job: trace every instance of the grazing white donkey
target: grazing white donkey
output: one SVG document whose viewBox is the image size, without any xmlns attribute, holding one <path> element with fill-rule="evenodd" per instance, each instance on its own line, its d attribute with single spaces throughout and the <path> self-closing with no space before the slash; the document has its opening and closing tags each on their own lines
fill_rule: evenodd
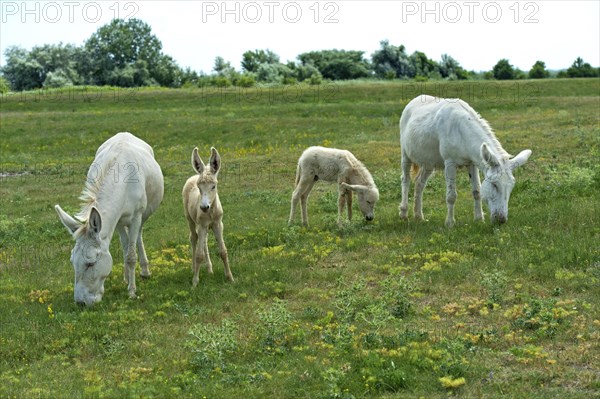
<svg viewBox="0 0 600 399">
<path fill-rule="evenodd" d="M 307 198 L 315 183 L 319 180 L 338 183 L 338 223 L 341 222 L 344 207 L 347 203 L 348 220 L 352 219 L 352 191 L 357 193 L 360 210 L 368 221 L 373 220 L 375 204 L 379 197 L 379 192 L 369 171 L 350 151 L 316 146 L 307 148 L 299 158 L 297 167 L 295 189 L 292 196 L 290 217 L 288 223 L 293 223 L 298 202 L 301 201 L 302 223 L 308 226 Z"/>
<path fill-rule="evenodd" d="M 76 215 L 78 221 L 66 213 L 56 204 L 55 209 L 60 219 L 75 239 L 75 245 L 71 254 L 71 261 L 75 270 L 74 298 L 77 303 L 90 305 L 101 300 L 104 292 L 104 281 L 112 270 L 113 260 L 109 251 L 109 247 L 114 231 L 118 230 L 124 254 L 125 264 L 124 278 L 128 285 L 129 297 L 136 298 L 135 268 L 138 254 L 140 259 L 142 278 L 150 275 L 149 266 L 142 238 L 142 225 L 158 207 L 162 201 L 164 189 L 161 168 L 155 160 L 152 148 L 145 142 L 129 133 L 118 133 L 100 146 L 96 153 L 95 159 L 89 169 L 85 188 L 80 198 L 83 202 L 82 210 Z"/>
<path fill-rule="evenodd" d="M 492 222 L 506 223 L 508 216 L 508 204 L 510 195 L 515 183 L 512 171 L 526 162 L 531 154 L 531 149 L 524 150 L 513 158 L 504 150 L 487 122 L 464 101 L 457 99 L 443 99 L 423 95 L 415 98 L 406 106 L 400 119 L 400 139 L 402 151 L 402 199 L 400 207 L 400 217 L 407 220 L 411 169 L 416 172 L 414 213 L 416 219 L 423 219 L 422 206 L 422 193 L 428 179 L 435 168 L 445 167 L 447 214 L 445 225 L 449 227 L 454 226 L 454 206 L 457 195 L 455 183 L 457 168 L 461 166 L 468 166 L 475 204 L 474 211 L 474 220 L 483 220 L 484 216 L 481 207 L 481 198 L 486 199 L 490 212 Z M 478 167 L 484 171 L 484 179 L 481 185 Z"/>
<path fill-rule="evenodd" d="M 220 256 L 224 264 L 225 274 L 230 281 L 234 281 L 229 265 L 227 250 L 223 238 L 223 225 L 222 221 L 223 211 L 217 191 L 217 176 L 221 166 L 221 160 L 217 151 L 213 146 L 208 166 L 204 164 L 198 154 L 198 149 L 194 148 L 192 155 L 192 165 L 197 174 L 189 178 L 185 184 L 182 192 L 184 208 L 190 231 L 190 240 L 192 251 L 193 284 L 195 288 L 199 281 L 199 272 L 201 263 L 206 259 L 208 272 L 213 274 L 212 265 L 208 250 L 208 228 L 212 229 L 217 240 Z"/>
</svg>

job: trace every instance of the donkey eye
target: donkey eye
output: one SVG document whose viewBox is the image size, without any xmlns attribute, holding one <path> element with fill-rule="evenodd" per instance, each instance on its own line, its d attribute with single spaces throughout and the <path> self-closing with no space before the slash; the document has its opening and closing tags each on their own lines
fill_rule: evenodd
<svg viewBox="0 0 600 399">
<path fill-rule="evenodd" d="M 211 189 L 214 190 L 216 189 L 216 185 L 213 185 Z"/>
<path fill-rule="evenodd" d="M 92 262 L 86 262 L 85 265 L 86 269 L 94 266 L 96 264 Z"/>
</svg>

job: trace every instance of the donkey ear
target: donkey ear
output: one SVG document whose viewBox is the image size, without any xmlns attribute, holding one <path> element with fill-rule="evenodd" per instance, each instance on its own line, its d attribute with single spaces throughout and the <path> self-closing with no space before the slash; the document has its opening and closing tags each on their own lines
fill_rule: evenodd
<svg viewBox="0 0 600 399">
<path fill-rule="evenodd" d="M 198 149 L 199 148 L 195 147 L 192 153 L 192 157 L 191 159 L 192 165 L 194 169 L 198 174 L 202 174 L 204 172 L 205 166 L 200 157 L 198 153 Z"/>
<path fill-rule="evenodd" d="M 483 143 L 481 147 L 481 156 L 483 160 L 488 166 L 492 167 L 496 167 L 500 165 L 500 164 L 497 158 L 489 149 L 486 143 Z"/>
<path fill-rule="evenodd" d="M 221 166 L 221 161 L 220 156 L 217 150 L 213 147 L 211 147 L 211 156 L 209 162 L 211 170 L 212 173 L 216 175 L 219 171 Z"/>
<path fill-rule="evenodd" d="M 368 190 L 368 187 L 363 185 L 352 185 L 342 182 L 341 184 L 343 188 L 351 190 L 357 192 L 364 192 Z"/>
<path fill-rule="evenodd" d="M 92 237 L 98 237 L 102 228 L 102 219 L 100 214 L 96 207 L 92 207 L 88 221 L 89 230 L 88 231 Z"/>
<path fill-rule="evenodd" d="M 532 153 L 532 151 L 528 149 L 521 151 L 519 154 L 509 161 L 511 169 L 514 169 L 521 166 L 526 163 L 528 159 Z"/>
<path fill-rule="evenodd" d="M 61 208 L 58 204 L 54 206 L 59 218 L 70 234 L 73 235 L 82 225 L 81 223 L 77 221 L 65 212 Z"/>
</svg>

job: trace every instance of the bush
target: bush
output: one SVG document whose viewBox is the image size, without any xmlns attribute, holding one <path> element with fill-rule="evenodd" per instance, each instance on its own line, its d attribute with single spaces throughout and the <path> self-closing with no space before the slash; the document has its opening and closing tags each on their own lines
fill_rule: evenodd
<svg viewBox="0 0 600 399">
<path fill-rule="evenodd" d="M 235 83 L 237 85 L 235 86 L 244 87 L 253 87 L 256 83 L 256 79 L 254 75 L 255 74 L 251 74 L 247 73 L 240 76 Z"/>
<path fill-rule="evenodd" d="M 261 64 L 258 69 L 257 74 L 257 80 L 261 82 L 270 83 L 276 83 L 280 84 L 284 82 L 285 79 L 292 77 L 292 70 L 288 67 L 282 64 Z"/>
<path fill-rule="evenodd" d="M 232 85 L 231 81 L 227 78 L 222 76 L 216 76 L 212 81 L 213 85 L 219 87 L 228 87 Z"/>
<path fill-rule="evenodd" d="M 10 92 L 10 87 L 7 80 L 3 77 L 0 77 L 0 94 L 3 94 L 8 92 L 9 90 Z"/>
<path fill-rule="evenodd" d="M 48 73 L 45 80 L 44 79 L 43 87 L 48 88 L 57 88 L 67 86 L 71 86 L 74 84 L 69 77 L 61 70 L 56 71 Z"/>
</svg>

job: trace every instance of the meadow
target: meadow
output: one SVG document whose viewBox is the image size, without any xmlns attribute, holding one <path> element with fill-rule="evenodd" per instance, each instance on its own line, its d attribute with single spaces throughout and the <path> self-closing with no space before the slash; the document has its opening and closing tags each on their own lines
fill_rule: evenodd
<svg viewBox="0 0 600 399">
<path fill-rule="evenodd" d="M 76 88 L 2 95 L 0 106 L 0 398 L 449 398 L 600 398 L 600 79 L 554 79 L 542 81 L 482 82 L 359 82 L 253 88 L 157 89 Z M 138 280 L 138 299 L 129 299 L 123 279 L 122 253 L 116 236 L 111 245 L 114 264 L 102 303 L 82 309 L 73 300 L 73 269 L 68 259 L 73 242 L 53 209 L 56 203 L 72 214 L 77 213 L 87 170 L 99 145 L 118 131 L 131 131 L 152 145 L 165 178 L 165 199 L 145 226 L 144 236 L 152 273 L 151 279 Z M 492 126 L 505 149 L 513 155 L 528 147 L 534 152 L 526 165 L 515 172 L 517 182 L 509 203 L 509 222 L 500 226 L 473 222 L 470 186 L 466 170 L 459 173 L 455 229 L 444 228 L 446 209 L 443 173 L 435 173 L 424 192 L 425 222 L 400 221 L 400 152 L 398 122 L 403 106 L 421 93 L 466 99 Z M 355 201 L 354 220 L 337 225 L 336 186 L 317 183 L 309 199 L 310 227 L 287 226 L 296 162 L 303 149 L 314 144 L 349 149 L 370 169 L 381 193 L 373 223 L 362 220 Z M 225 237 L 235 284 L 226 280 L 212 235 L 209 240 L 215 275 L 201 269 L 199 286 L 193 290 L 188 230 L 183 211 L 180 189 L 193 172 L 189 156 L 196 145 L 205 162 L 213 145 L 223 157 L 218 190 L 224 210 Z M 126 170 L 114 170 L 114 179 L 123 178 Z"/>
</svg>

